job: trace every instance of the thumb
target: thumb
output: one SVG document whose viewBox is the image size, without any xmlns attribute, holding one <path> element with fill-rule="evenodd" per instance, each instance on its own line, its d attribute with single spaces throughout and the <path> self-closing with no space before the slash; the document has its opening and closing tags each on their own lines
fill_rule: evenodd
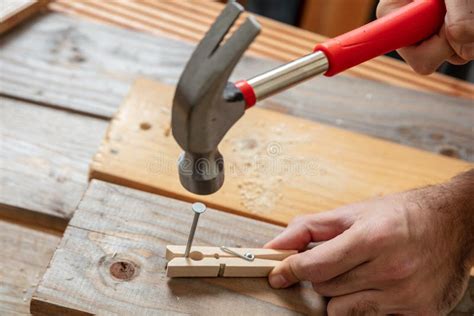
<svg viewBox="0 0 474 316">
<path fill-rule="evenodd" d="M 349 229 L 336 237 L 307 251 L 290 256 L 284 260 L 272 270 L 269 276 L 269 282 L 272 287 L 277 288 L 284 288 L 289 286 L 302 280 L 307 280 L 316 283 L 320 283 L 329 280 L 354 268 L 366 261 L 371 252 L 370 248 L 364 247 L 363 236 L 362 238 L 363 231 L 359 229 Z"/>
<path fill-rule="evenodd" d="M 295 257 L 301 256 L 303 254 L 296 254 L 285 259 L 273 269 L 269 275 L 269 279 L 268 280 L 271 286 L 276 289 L 281 288 L 285 288 L 299 282 L 303 278 L 298 277 L 295 270 L 294 265 L 291 260 L 294 262 Z"/>
<path fill-rule="evenodd" d="M 381 0 L 378 6 L 377 7 L 376 14 L 377 18 L 380 18 L 414 1 L 412 0 Z"/>
</svg>

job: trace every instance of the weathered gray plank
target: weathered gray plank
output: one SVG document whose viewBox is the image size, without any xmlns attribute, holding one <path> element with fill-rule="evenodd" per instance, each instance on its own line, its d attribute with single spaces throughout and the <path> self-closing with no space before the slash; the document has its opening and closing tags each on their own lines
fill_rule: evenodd
<svg viewBox="0 0 474 316">
<path fill-rule="evenodd" d="M 19 315 L 29 314 L 29 306 L 31 297 L 39 281 L 47 266 L 54 251 L 60 240 L 59 236 L 51 234 L 31 228 L 18 225 L 0 220 L 0 247 L 1 251 L 0 266 L 0 315 L 20 314 Z"/>
<path fill-rule="evenodd" d="M 65 107 L 109 118 L 121 102 L 132 81 L 137 77 L 145 75 L 167 83 L 175 83 L 192 50 L 191 45 L 172 40 L 56 14 L 51 14 L 39 18 L 9 35 L 2 43 L 0 55 L 0 92 L 6 94 Z M 263 103 L 262 106 L 285 112 L 427 150 L 460 157 L 467 160 L 474 161 L 474 132 L 472 128 L 474 117 L 473 101 L 416 92 L 359 79 L 343 77 L 327 78 L 320 77 L 294 88 Z M 245 58 L 237 68 L 234 78 L 245 78 L 275 66 L 276 62 Z"/>
<path fill-rule="evenodd" d="M 178 314 L 209 315 L 257 315 L 270 314 L 274 315 L 298 313 L 315 315 L 324 314 L 324 300 L 314 293 L 309 285 L 305 284 L 284 290 L 272 290 L 264 278 L 236 278 L 168 279 L 165 275 L 165 245 L 170 244 L 185 244 L 192 217 L 191 204 L 99 181 L 93 180 L 71 221 L 57 250 L 32 299 L 31 309 L 34 314 L 42 315 L 86 312 L 104 315 L 115 314 L 157 315 Z M 209 209 L 201 218 L 195 239 L 194 245 L 221 245 L 249 247 L 259 247 L 282 229 L 269 224 Z M 122 262 L 135 268 L 135 273 L 127 280 L 113 278 L 110 274 L 110 266 L 117 262 Z M 452 315 L 470 315 L 473 311 L 471 294 L 474 288 L 474 279 L 471 278 L 470 286 L 463 301 Z"/>
<path fill-rule="evenodd" d="M 53 308 L 61 312 L 75 310 L 101 314 L 117 314 L 156 315 L 179 314 L 212 315 L 261 315 L 268 312 L 273 315 L 292 314 L 323 314 L 324 300 L 314 293 L 308 284 L 284 290 L 274 290 L 270 288 L 265 278 L 238 278 L 168 279 L 166 275 L 165 245 L 170 244 L 185 244 L 193 214 L 188 203 L 183 202 L 99 181 L 93 180 L 71 221 L 59 246 L 33 298 L 31 307 L 33 313 L 46 314 Z M 210 209 L 201 217 L 194 245 L 218 245 L 258 247 L 281 231 L 280 227 Z M 116 262 L 127 262 L 134 265 L 136 273 L 128 280 L 114 279 L 110 274 L 110 266 Z"/>
<path fill-rule="evenodd" d="M 88 166 L 92 156 L 96 151 L 104 134 L 108 122 L 103 120 L 0 97 L 0 132 L 1 138 L 0 163 L 0 215 L 20 220 L 34 222 L 55 229 L 63 230 L 66 224 L 87 186 L 88 172 Z"/>
</svg>

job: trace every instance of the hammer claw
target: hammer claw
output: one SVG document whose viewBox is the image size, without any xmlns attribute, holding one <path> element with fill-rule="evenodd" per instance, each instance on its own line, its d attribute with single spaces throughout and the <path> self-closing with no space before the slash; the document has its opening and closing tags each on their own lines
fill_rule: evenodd
<svg viewBox="0 0 474 316">
<path fill-rule="evenodd" d="M 194 52 L 189 62 L 190 64 L 196 62 L 201 62 L 211 57 L 216 50 L 218 49 L 220 44 L 235 22 L 243 11 L 241 5 L 233 1 L 229 2 L 200 42 Z"/>
<path fill-rule="evenodd" d="M 229 70 L 233 70 L 240 58 L 256 37 L 260 31 L 260 26 L 253 17 L 248 17 L 246 20 L 232 35 L 214 54 L 212 57 L 214 63 L 227 65 Z"/>
</svg>

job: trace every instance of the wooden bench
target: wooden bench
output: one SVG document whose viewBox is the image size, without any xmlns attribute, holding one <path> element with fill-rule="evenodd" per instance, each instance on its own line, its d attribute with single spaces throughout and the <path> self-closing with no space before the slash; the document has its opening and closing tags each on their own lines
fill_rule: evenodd
<svg viewBox="0 0 474 316">
<path fill-rule="evenodd" d="M 88 165 L 104 134 L 110 119 L 116 111 L 136 78 L 146 76 L 171 84 L 175 83 L 192 49 L 192 45 L 157 36 L 96 23 L 59 14 L 49 13 L 13 29 L 2 38 L 2 48 L 0 52 L 0 74 L 2 151 L 0 203 L 0 245 L 4 251 L 0 267 L 0 314 L 26 313 L 34 287 L 42 275 L 81 196 L 86 190 Z M 472 144 L 466 140 L 472 139 L 472 130 L 465 128 L 473 109 L 461 100 L 420 94 L 412 104 L 400 104 L 397 100 L 410 92 L 354 78 L 342 77 L 304 85 L 266 102 L 263 107 L 360 132 L 431 151 L 457 155 L 466 160 L 472 160 Z M 247 65 L 267 67 L 275 63 L 247 57 L 236 76 L 248 76 Z M 435 99 L 448 101 L 450 111 L 441 111 L 441 106 L 436 106 L 436 111 L 430 111 L 429 103 Z M 377 107 L 383 99 L 393 110 Z M 457 84 L 448 87 L 450 91 L 456 90 Z M 345 85 L 345 92 L 334 87 Z M 459 94 L 467 95 L 462 87 Z M 439 86 L 447 86 L 443 80 Z M 458 310 L 467 310 L 465 305 Z"/>
</svg>

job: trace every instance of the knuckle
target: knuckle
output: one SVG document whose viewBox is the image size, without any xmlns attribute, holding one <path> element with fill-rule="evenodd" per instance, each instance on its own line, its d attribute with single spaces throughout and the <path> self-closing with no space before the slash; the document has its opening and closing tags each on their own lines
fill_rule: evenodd
<svg viewBox="0 0 474 316">
<path fill-rule="evenodd" d="M 298 215 L 291 220 L 289 225 L 287 226 L 300 225 L 306 221 L 308 217 L 308 215 Z"/>
<path fill-rule="evenodd" d="M 461 44 L 469 43 L 474 41 L 474 19 L 462 19 L 464 20 L 459 20 L 451 22 L 446 25 L 446 33 L 448 36 L 448 38 L 456 43 Z"/>
<path fill-rule="evenodd" d="M 379 3 L 379 4 L 376 9 L 376 17 L 379 18 L 380 18 L 386 15 L 390 12 L 390 7 L 394 6 L 393 5 L 393 0 L 381 0 Z"/>
<path fill-rule="evenodd" d="M 404 260 L 402 261 L 398 261 L 393 263 L 388 266 L 383 276 L 386 281 L 398 281 L 406 279 L 415 273 L 415 267 L 414 263 L 409 261 L 410 260 Z"/>
</svg>

